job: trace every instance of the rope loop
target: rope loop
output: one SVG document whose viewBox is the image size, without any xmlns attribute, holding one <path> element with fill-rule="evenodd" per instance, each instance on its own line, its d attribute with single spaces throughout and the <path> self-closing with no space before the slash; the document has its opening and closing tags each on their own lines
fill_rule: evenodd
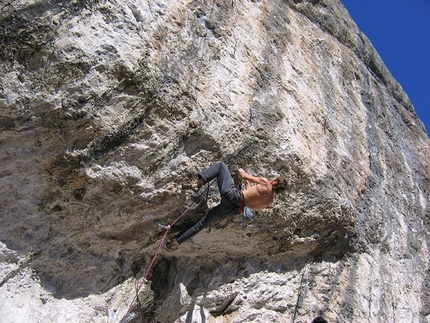
<svg viewBox="0 0 430 323">
<path fill-rule="evenodd" d="M 194 200 L 172 223 L 167 225 L 163 225 L 159 222 L 155 222 L 158 226 L 163 228 L 166 230 L 153 258 L 147 270 L 146 271 L 141 283 L 136 291 L 136 293 L 130 304 L 126 313 L 120 322 L 121 323 L 125 323 L 127 317 L 130 313 L 132 307 L 134 303 L 138 297 L 139 293 L 143 286 L 147 282 L 147 278 L 149 273 L 153 266 L 157 257 L 160 252 L 166 238 L 169 232 L 174 225 L 185 215 L 196 202 Z M 201 197 L 207 192 L 206 200 L 209 193 L 209 189 L 212 184 L 215 180 L 215 179 L 207 184 L 207 186 L 203 192 L 198 195 Z"/>
</svg>

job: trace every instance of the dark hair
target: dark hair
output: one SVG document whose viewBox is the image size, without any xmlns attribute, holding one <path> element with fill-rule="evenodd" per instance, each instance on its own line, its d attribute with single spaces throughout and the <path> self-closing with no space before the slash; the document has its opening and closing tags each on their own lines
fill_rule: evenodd
<svg viewBox="0 0 430 323">
<path fill-rule="evenodd" d="M 316 317 L 312 322 L 313 323 L 328 323 L 325 319 L 319 316 L 320 317 Z"/>
<path fill-rule="evenodd" d="M 277 182 L 276 185 L 273 186 L 275 193 L 280 193 L 284 191 L 287 188 L 288 184 L 287 180 L 281 175 L 280 175 L 276 177 Z"/>
</svg>

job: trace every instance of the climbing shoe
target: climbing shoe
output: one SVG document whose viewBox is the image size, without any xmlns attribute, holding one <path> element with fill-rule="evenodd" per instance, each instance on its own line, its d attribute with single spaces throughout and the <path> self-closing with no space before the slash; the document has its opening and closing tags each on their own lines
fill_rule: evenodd
<svg viewBox="0 0 430 323">
<path fill-rule="evenodd" d="M 182 185 L 182 189 L 187 190 L 191 190 L 195 192 L 198 192 L 200 188 L 197 184 L 191 184 L 183 183 Z"/>
<path fill-rule="evenodd" d="M 182 185 L 182 189 L 189 189 L 195 191 L 193 192 L 198 192 L 200 188 L 204 185 L 204 182 L 202 178 L 200 176 L 198 182 L 193 184 L 183 183 Z"/>
<path fill-rule="evenodd" d="M 176 239 L 174 238 L 169 239 L 166 243 L 166 245 L 167 249 L 171 250 L 176 249 L 179 245 Z"/>
</svg>

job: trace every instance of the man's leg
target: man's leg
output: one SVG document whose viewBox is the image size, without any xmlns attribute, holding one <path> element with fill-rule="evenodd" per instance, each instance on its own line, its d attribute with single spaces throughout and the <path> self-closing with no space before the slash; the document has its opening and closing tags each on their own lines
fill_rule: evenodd
<svg viewBox="0 0 430 323">
<path fill-rule="evenodd" d="M 208 183 L 215 178 L 217 178 L 217 182 L 220 194 L 222 195 L 230 191 L 235 188 L 234 182 L 229 170 L 225 163 L 221 162 L 218 162 L 207 169 L 199 173 L 199 177 L 202 179 L 204 183 Z"/>
<path fill-rule="evenodd" d="M 190 228 L 184 232 L 178 235 L 169 241 L 175 240 L 180 244 L 193 236 L 199 232 L 205 227 L 228 216 L 232 216 L 237 214 L 237 204 L 239 200 L 236 187 L 235 187 L 233 179 L 225 163 L 219 162 L 198 174 L 199 176 L 199 184 L 204 184 L 216 178 L 217 180 L 219 191 L 223 197 L 222 197 L 221 202 L 218 206 L 212 209 L 195 224 Z"/>
<path fill-rule="evenodd" d="M 205 227 L 228 216 L 236 215 L 236 206 L 231 203 L 227 198 L 222 198 L 221 203 L 209 211 L 195 224 L 190 228 L 175 238 L 179 244 L 187 240 L 199 232 Z"/>
</svg>

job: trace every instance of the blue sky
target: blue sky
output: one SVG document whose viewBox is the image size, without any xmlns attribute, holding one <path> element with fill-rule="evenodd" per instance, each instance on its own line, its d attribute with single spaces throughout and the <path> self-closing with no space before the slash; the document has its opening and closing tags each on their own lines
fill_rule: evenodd
<svg viewBox="0 0 430 323">
<path fill-rule="evenodd" d="M 341 0 L 360 29 L 371 41 L 393 76 L 401 85 L 412 101 L 418 115 L 425 125 L 427 132 L 430 132 L 430 7 L 430 0 Z"/>
</svg>

